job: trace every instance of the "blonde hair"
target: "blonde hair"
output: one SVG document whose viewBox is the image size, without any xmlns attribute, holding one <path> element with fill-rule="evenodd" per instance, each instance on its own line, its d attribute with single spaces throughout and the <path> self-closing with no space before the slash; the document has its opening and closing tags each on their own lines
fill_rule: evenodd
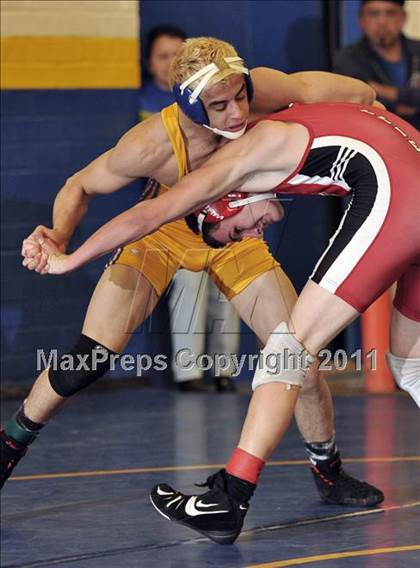
<svg viewBox="0 0 420 568">
<path fill-rule="evenodd" d="M 211 37 L 198 37 L 185 40 L 172 61 L 169 72 L 169 84 L 171 88 L 176 84 L 180 84 L 209 64 L 214 63 L 221 69 L 210 79 L 206 88 L 225 79 L 230 76 L 236 74 L 241 74 L 241 72 L 228 66 L 224 60 L 225 57 L 234 57 L 238 55 L 234 47 L 230 44 L 224 41 Z M 195 88 L 201 79 L 199 79 L 190 85 L 191 90 Z"/>
</svg>

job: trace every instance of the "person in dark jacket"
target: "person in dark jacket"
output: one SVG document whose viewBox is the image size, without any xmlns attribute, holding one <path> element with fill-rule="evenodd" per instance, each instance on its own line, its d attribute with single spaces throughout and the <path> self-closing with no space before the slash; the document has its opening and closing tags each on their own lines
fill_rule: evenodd
<svg viewBox="0 0 420 568">
<path fill-rule="evenodd" d="M 404 9 L 404 0 L 362 0 L 359 15 L 359 21 L 363 36 L 361 40 L 344 48 L 336 53 L 334 61 L 334 72 L 354 77 L 369 83 L 376 91 L 378 99 L 390 110 L 399 115 L 419 129 L 420 125 L 420 41 L 407 38 L 402 32 L 406 17 L 406 13 Z"/>
</svg>

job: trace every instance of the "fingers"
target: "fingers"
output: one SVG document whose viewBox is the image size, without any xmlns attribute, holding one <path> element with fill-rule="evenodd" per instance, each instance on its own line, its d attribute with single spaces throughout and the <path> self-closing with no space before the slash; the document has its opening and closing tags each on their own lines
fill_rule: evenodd
<svg viewBox="0 0 420 568">
<path fill-rule="evenodd" d="M 38 243 L 30 239 L 25 239 L 22 244 L 22 248 L 21 252 L 22 256 L 29 258 L 32 258 L 41 252 L 41 245 Z"/>
<path fill-rule="evenodd" d="M 60 241 L 60 236 L 55 229 L 51 229 L 42 225 L 38 225 L 34 230 L 22 243 L 21 254 L 25 259 L 37 259 L 40 261 L 39 255 L 43 253 L 49 254 L 62 253 L 65 249 L 65 243 Z M 23 265 L 32 270 L 38 270 L 34 262 L 28 263 L 28 262 Z M 41 264 L 41 271 L 45 265 L 44 259 Z"/>
<path fill-rule="evenodd" d="M 39 244 L 39 239 L 43 237 L 37 236 L 33 234 L 32 234 L 23 240 L 22 245 L 22 249 L 26 249 L 32 247 L 37 247 Z"/>
<path fill-rule="evenodd" d="M 57 246 L 54 242 L 46 238 L 42 237 L 35 241 L 33 238 L 28 238 L 23 241 L 22 249 L 21 253 L 23 257 L 31 258 L 42 252 L 44 250 L 48 254 L 59 250 Z"/>
<path fill-rule="evenodd" d="M 32 257 L 25 257 L 22 262 L 22 265 L 30 271 L 34 271 L 38 273 L 43 273 L 48 263 L 48 253 L 44 252 L 39 253 Z"/>
<path fill-rule="evenodd" d="M 44 239 L 45 233 L 50 230 L 45 227 L 41 225 L 36 227 L 34 231 L 26 238 L 23 240 L 21 253 L 24 257 L 30 254 L 34 257 L 34 252 L 38 247 L 40 241 Z"/>
<path fill-rule="evenodd" d="M 54 231 L 43 226 L 38 226 L 29 237 L 23 240 L 21 254 L 23 257 L 22 265 L 29 270 L 44 275 L 49 273 L 49 268 L 48 263 L 50 255 L 53 255 L 58 249 L 56 243 L 48 238 L 49 233 L 54 234 Z"/>
<path fill-rule="evenodd" d="M 26 241 L 30 241 L 34 243 L 36 243 L 45 236 L 45 230 L 46 228 L 42 226 L 37 226 L 33 232 L 24 240 Z"/>
<path fill-rule="evenodd" d="M 42 252 L 39 259 L 38 263 L 35 269 L 36 272 L 41 274 L 48 273 L 47 266 L 48 266 L 48 255 L 46 252 Z M 43 271 L 47 270 L 46 272 Z"/>
<path fill-rule="evenodd" d="M 34 270 L 37 268 L 38 264 L 41 259 L 41 254 L 39 254 L 35 256 L 30 258 L 26 258 L 22 261 L 22 265 L 29 270 Z"/>
<path fill-rule="evenodd" d="M 22 252 L 23 260 L 22 265 L 30 271 L 34 271 L 42 275 L 51 273 L 51 267 L 49 266 L 51 258 L 59 252 L 57 245 L 52 241 L 45 237 L 39 237 L 35 239 L 33 235 L 23 241 Z"/>
</svg>

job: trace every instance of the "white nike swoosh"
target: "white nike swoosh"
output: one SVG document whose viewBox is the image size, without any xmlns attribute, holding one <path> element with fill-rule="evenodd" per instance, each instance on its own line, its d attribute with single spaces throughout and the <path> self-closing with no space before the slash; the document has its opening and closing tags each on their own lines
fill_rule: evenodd
<svg viewBox="0 0 420 568">
<path fill-rule="evenodd" d="M 201 501 L 197 501 L 196 504 L 198 506 L 205 508 L 217 506 L 219 505 L 217 503 L 211 504 L 213 503 L 207 503 L 209 504 L 204 503 Z"/>
<path fill-rule="evenodd" d="M 185 506 L 185 512 L 190 516 L 194 517 L 195 516 L 202 515 L 217 514 L 226 513 L 230 512 L 228 510 L 206 511 L 202 511 L 197 509 L 195 505 L 196 505 L 196 502 L 197 496 L 192 496 L 187 502 Z"/>
<path fill-rule="evenodd" d="M 247 510 L 248 508 L 248 507 L 240 505 L 239 506 L 240 510 Z"/>
<path fill-rule="evenodd" d="M 172 492 L 167 492 L 163 490 L 158 487 L 157 490 L 158 495 L 164 496 L 165 495 L 172 495 L 175 493 L 171 491 Z"/>
</svg>

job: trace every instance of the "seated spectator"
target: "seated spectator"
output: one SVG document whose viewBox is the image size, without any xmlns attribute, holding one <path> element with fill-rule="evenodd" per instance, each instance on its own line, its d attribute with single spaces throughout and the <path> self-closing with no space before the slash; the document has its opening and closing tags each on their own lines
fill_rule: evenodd
<svg viewBox="0 0 420 568">
<path fill-rule="evenodd" d="M 406 17 L 406 13 L 404 9 L 404 0 L 361 0 L 359 16 L 359 22 L 363 35 L 361 40 L 344 48 L 336 54 L 334 62 L 334 71 L 341 74 L 351 76 L 367 82 L 376 90 L 378 98 L 388 109 L 396 113 L 416 127 L 420 129 L 420 41 L 408 39 L 402 32 Z"/>
<path fill-rule="evenodd" d="M 148 117 L 174 102 L 174 98 L 168 83 L 168 73 L 170 64 L 172 60 L 182 43 L 186 38 L 186 34 L 180 29 L 174 26 L 168 25 L 162 25 L 152 29 L 149 33 L 147 38 L 145 51 L 146 63 L 144 71 L 145 80 L 139 94 L 139 119 L 143 120 Z"/>
</svg>

